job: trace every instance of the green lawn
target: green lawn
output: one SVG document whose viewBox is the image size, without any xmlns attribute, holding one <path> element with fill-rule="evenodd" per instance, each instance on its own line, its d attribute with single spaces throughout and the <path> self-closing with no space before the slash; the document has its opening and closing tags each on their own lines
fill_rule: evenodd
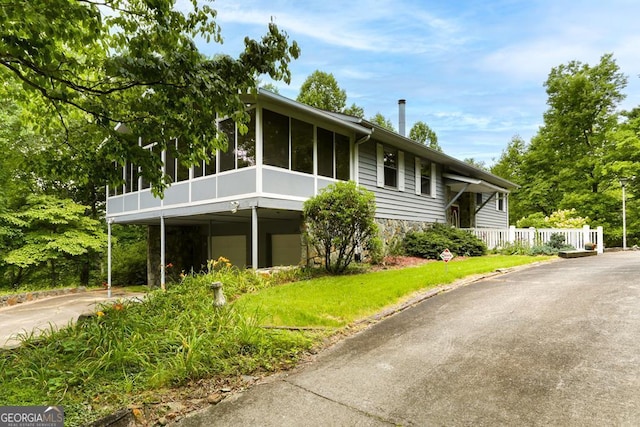
<svg viewBox="0 0 640 427">
<path fill-rule="evenodd" d="M 205 275 L 188 276 L 181 282 L 169 285 L 166 292 L 154 290 L 140 303 L 130 301 L 101 306 L 97 316 L 56 331 L 52 329 L 40 337 L 26 335 L 22 347 L 10 350 L 0 350 L 0 403 L 6 405 L 40 405 L 59 404 L 64 406 L 66 426 L 84 425 L 100 417 L 124 407 L 160 401 L 167 388 L 177 387 L 212 378 L 229 378 L 284 369 L 295 364 L 299 356 L 332 331 L 378 312 L 407 298 L 415 292 L 451 282 L 466 276 L 552 258 L 523 256 L 488 256 L 451 261 L 446 272 L 444 262 L 434 262 L 422 266 L 346 276 L 327 276 L 285 284 L 277 275 L 265 277 L 252 271 L 225 268 Z M 234 302 L 222 308 L 214 308 L 210 283 L 220 280 L 224 283 L 227 297 Z M 269 325 L 328 328 L 320 331 L 292 331 L 263 328 Z"/>
<path fill-rule="evenodd" d="M 447 266 L 442 262 L 435 262 L 416 267 L 346 276 L 328 276 L 284 285 L 263 290 L 258 293 L 244 295 L 234 304 L 242 312 L 259 312 L 262 325 L 300 327 L 341 327 L 376 313 L 388 306 L 395 304 L 419 290 L 424 290 L 449 283 L 467 276 L 495 271 L 496 269 L 516 266 L 547 259 L 552 257 L 510 256 L 497 255 L 451 261 Z"/>
</svg>

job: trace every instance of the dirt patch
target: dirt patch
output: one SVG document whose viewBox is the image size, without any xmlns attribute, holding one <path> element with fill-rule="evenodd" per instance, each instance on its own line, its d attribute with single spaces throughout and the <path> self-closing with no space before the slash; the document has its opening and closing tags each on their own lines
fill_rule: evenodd
<svg viewBox="0 0 640 427">
<path fill-rule="evenodd" d="M 386 256 L 381 264 L 372 266 L 371 269 L 373 271 L 385 270 L 390 269 L 397 269 L 409 267 L 419 266 L 427 263 L 438 262 L 435 260 L 425 259 L 420 257 L 400 256 Z"/>
</svg>

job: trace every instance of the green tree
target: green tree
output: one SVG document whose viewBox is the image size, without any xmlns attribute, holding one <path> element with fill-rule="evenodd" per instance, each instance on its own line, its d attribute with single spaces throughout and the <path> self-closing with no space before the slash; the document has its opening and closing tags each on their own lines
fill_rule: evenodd
<svg viewBox="0 0 640 427">
<path fill-rule="evenodd" d="M 87 207 L 79 205 L 68 199 L 59 199 L 53 196 L 27 196 L 26 205 L 19 211 L 15 213 L 3 215 L 3 221 L 12 223 L 21 229 L 20 245 L 2 256 L 3 262 L 17 269 L 17 273 L 13 275 L 15 285 L 19 284 L 24 272 L 47 264 L 50 274 L 50 283 L 53 287 L 58 284 L 60 274 L 62 270 L 68 270 L 82 263 L 82 258 L 102 251 L 105 247 L 106 239 L 101 223 L 86 216 Z"/>
<path fill-rule="evenodd" d="M 177 137 L 183 142 L 177 156 L 185 165 L 209 158 L 216 148 L 226 148 L 226 141 L 211 124 L 219 116 L 229 116 L 242 123 L 248 120 L 241 94 L 255 91 L 258 75 L 267 74 L 274 80 L 290 81 L 289 62 L 300 54 L 297 43 L 289 44 L 287 35 L 271 23 L 265 36 L 259 41 L 245 38 L 245 51 L 236 59 L 224 54 L 209 58 L 199 52 L 194 41 L 195 37 L 221 42 L 220 30 L 215 21 L 215 11 L 192 0 L 190 12 L 180 12 L 173 0 L 114 0 L 100 1 L 51 0 L 44 2 L 21 1 L 5 4 L 0 9 L 0 67 L 3 80 L 11 78 L 21 82 L 25 91 L 23 99 L 34 95 L 46 101 L 38 113 L 57 117 L 65 128 L 71 111 L 82 111 L 85 119 L 101 129 L 100 142 L 109 136 L 109 142 L 98 146 L 101 157 L 122 163 L 127 159 L 142 167 L 142 175 L 160 192 L 167 183 L 161 175 L 159 154 L 137 146 L 138 135 L 165 148 L 169 139 Z M 130 132 L 113 132 L 116 123 L 123 123 Z"/>
<path fill-rule="evenodd" d="M 362 119 L 365 117 L 364 109 L 354 103 L 351 106 L 344 109 L 343 112 L 345 114 Z"/>
<path fill-rule="evenodd" d="M 640 200 L 636 197 L 640 192 L 640 108 L 635 108 L 631 111 L 621 113 L 623 119 L 608 137 L 613 142 L 613 148 L 609 150 L 605 157 L 607 164 L 607 174 L 613 182 L 609 191 L 612 195 L 615 205 L 612 203 L 611 209 L 615 212 L 621 212 L 621 190 L 620 179 L 626 179 L 625 193 L 626 199 L 627 241 L 630 245 L 640 244 Z M 607 232 L 609 236 L 613 235 L 611 243 L 617 246 L 622 243 L 622 219 L 620 214 L 619 221 L 609 224 Z"/>
<path fill-rule="evenodd" d="M 524 140 L 518 135 L 514 135 L 504 150 L 502 150 L 500 157 L 490 169 L 491 173 L 492 173 L 515 183 L 521 183 L 522 164 L 524 160 L 524 156 L 527 150 L 527 146 Z"/>
<path fill-rule="evenodd" d="M 518 135 L 514 135 L 508 145 L 502 152 L 500 157 L 489 170 L 494 174 L 522 186 L 524 183 L 522 173 L 524 158 L 527 150 L 527 146 L 524 140 Z M 509 217 L 512 224 L 526 214 L 519 196 L 520 187 L 512 190 L 509 196 Z"/>
<path fill-rule="evenodd" d="M 0 161 L 0 206 L 0 213 L 17 213 L 25 203 L 27 194 L 45 194 L 64 199 L 71 199 L 78 204 L 88 206 L 87 215 L 97 221 L 103 214 L 105 186 L 112 164 L 97 154 L 98 130 L 90 123 L 82 119 L 83 113 L 74 110 L 66 118 L 67 127 L 62 126 L 60 121 L 45 115 L 41 117 L 36 113 L 43 104 L 42 98 L 32 98 L 29 103 L 33 108 L 27 108 L 24 103 L 17 103 L 22 88 L 9 80 L 0 89 L 0 114 L 5 124 L 0 131 L 0 147 L 6 154 Z M 4 222 L 1 226 L 0 235 L 7 235 L 6 239 L 0 238 L 0 252 L 5 253 L 16 248 L 20 239 L 15 238 L 17 229 L 11 227 L 11 223 Z M 87 285 L 92 270 L 99 266 L 100 261 L 99 254 L 94 252 L 82 258 L 80 282 Z M 10 277 L 16 268 L 10 268 L 0 262 L 0 277 Z M 31 267 L 29 271 L 34 272 L 41 267 Z"/>
<path fill-rule="evenodd" d="M 485 170 L 488 171 L 488 168 L 485 161 L 479 161 L 475 159 L 472 157 L 468 158 L 465 158 L 463 161 L 468 164 L 479 169 Z"/>
<path fill-rule="evenodd" d="M 589 225 L 589 218 L 580 217 L 575 209 L 566 209 L 553 212 L 548 217 L 539 212 L 532 214 L 517 221 L 517 227 L 522 228 L 534 227 L 537 228 L 581 228 L 585 225 Z"/>
<path fill-rule="evenodd" d="M 388 130 L 395 132 L 395 129 L 392 122 L 388 119 L 378 112 L 378 113 L 369 119 L 370 122 L 382 127 Z"/>
<path fill-rule="evenodd" d="M 260 86 L 260 87 L 269 91 L 275 94 L 279 94 L 280 93 L 279 90 L 275 84 L 271 83 L 267 83 Z"/>
<path fill-rule="evenodd" d="M 306 234 L 310 243 L 314 246 L 319 255 L 323 257 L 326 270 L 332 273 L 341 273 L 346 269 L 353 259 L 357 247 L 366 247 L 371 239 L 376 238 L 377 228 L 374 218 L 375 212 L 375 197 L 372 192 L 357 186 L 353 181 L 332 184 L 324 189 L 316 196 L 305 201 L 303 211 L 306 227 Z"/>
<path fill-rule="evenodd" d="M 347 96 L 345 90 L 340 88 L 333 74 L 324 72 L 317 69 L 309 76 L 301 86 L 297 101 L 320 109 L 335 112 L 341 112 L 345 109 Z"/>
<path fill-rule="evenodd" d="M 549 107 L 544 115 L 544 124 L 532 140 L 524 154 L 519 172 L 521 188 L 514 197 L 524 216 L 540 211 L 546 216 L 557 210 L 575 208 L 580 216 L 592 218 L 593 225 L 604 225 L 606 242 L 611 244 L 621 220 L 619 212 L 620 188 L 616 172 L 626 168 L 623 163 L 615 163 L 615 158 L 622 149 L 616 152 L 616 145 L 625 139 L 616 112 L 619 103 L 624 97 L 623 91 L 627 82 L 611 54 L 604 54 L 599 63 L 593 66 L 576 61 L 553 68 L 545 84 Z"/>
<path fill-rule="evenodd" d="M 421 121 L 417 121 L 412 127 L 409 133 L 409 138 L 420 143 L 425 145 L 435 150 L 442 152 L 442 149 L 438 143 L 438 138 L 436 133 L 425 123 Z"/>
</svg>

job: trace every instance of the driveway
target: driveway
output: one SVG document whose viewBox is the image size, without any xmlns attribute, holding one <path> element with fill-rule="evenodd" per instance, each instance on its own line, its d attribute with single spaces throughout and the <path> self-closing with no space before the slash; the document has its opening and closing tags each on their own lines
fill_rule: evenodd
<svg viewBox="0 0 640 427">
<path fill-rule="evenodd" d="M 275 376 L 243 393 L 236 394 L 215 405 L 181 420 L 180 426 L 308 426 L 543 425 L 640 425 L 640 252 L 618 252 L 592 257 L 559 261 L 501 275 L 436 296 L 381 322 L 319 354 L 316 360 L 292 373 Z"/>
<path fill-rule="evenodd" d="M 97 304 L 110 301 L 105 290 L 73 293 L 52 297 L 44 298 L 21 304 L 0 308 L 0 347 L 16 347 L 19 343 L 18 335 L 32 332 L 38 334 L 53 327 L 57 329 L 77 320 L 80 314 L 94 312 Z M 142 293 L 132 293 L 121 290 L 113 290 L 111 300 L 115 301 L 121 298 L 143 297 Z"/>
</svg>

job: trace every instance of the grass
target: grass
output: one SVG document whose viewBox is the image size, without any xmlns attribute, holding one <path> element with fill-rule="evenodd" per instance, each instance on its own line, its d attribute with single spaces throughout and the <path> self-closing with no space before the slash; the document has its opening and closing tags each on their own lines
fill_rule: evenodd
<svg viewBox="0 0 640 427">
<path fill-rule="evenodd" d="M 25 336 L 21 348 L 0 352 L 0 405 L 64 405 L 66 425 L 82 425 L 132 403 L 143 403 L 144 399 L 159 400 L 158 391 L 206 378 L 232 377 L 247 373 L 268 372 L 292 365 L 299 354 L 315 343 L 316 335 L 267 330 L 259 327 L 252 313 L 241 313 L 231 305 L 218 309 L 213 307 L 213 293 L 206 280 L 198 276 L 170 286 L 166 292 L 156 291 L 149 293 L 143 303 L 123 302 L 101 306 L 97 316 L 57 331 L 49 330 L 43 337 Z M 225 272 L 225 281 L 236 275 L 235 283 L 250 282 L 268 284 L 253 272 Z M 203 276 L 215 281 L 218 274 Z"/>
<path fill-rule="evenodd" d="M 356 275 L 338 276 L 330 276 L 297 282 L 264 290 L 256 294 L 243 295 L 236 304 L 243 311 L 260 313 L 262 325 L 300 327 L 343 327 L 355 321 L 377 313 L 386 307 L 397 303 L 418 290 L 424 290 L 448 283 L 470 275 L 490 272 L 496 269 L 516 266 L 547 258 L 533 258 L 529 256 L 506 256 L 497 255 L 451 261 L 446 268 L 443 262 L 425 264 L 418 267 L 382 271 Z"/>
<path fill-rule="evenodd" d="M 231 268 L 224 264 L 212 265 L 212 273 L 186 277 L 182 282 L 170 285 L 166 292 L 152 290 L 143 303 L 125 302 L 102 306 L 97 316 L 57 331 L 52 329 L 40 337 L 25 336 L 21 348 L 0 351 L 0 405 L 64 405 L 66 425 L 82 425 L 128 405 L 160 400 L 166 391 L 205 379 L 229 378 L 278 370 L 294 365 L 301 354 L 315 344 L 326 332 L 276 330 L 260 327 L 266 324 L 339 328 L 398 302 L 415 291 L 447 283 L 468 275 L 523 264 L 545 258 L 509 256 L 489 256 L 450 262 L 447 274 L 442 263 L 432 263 L 419 267 L 344 276 L 327 276 L 285 284 L 305 273 L 286 272 L 267 277 Z M 222 280 L 230 304 L 220 309 L 213 308 L 211 282 Z"/>
</svg>

